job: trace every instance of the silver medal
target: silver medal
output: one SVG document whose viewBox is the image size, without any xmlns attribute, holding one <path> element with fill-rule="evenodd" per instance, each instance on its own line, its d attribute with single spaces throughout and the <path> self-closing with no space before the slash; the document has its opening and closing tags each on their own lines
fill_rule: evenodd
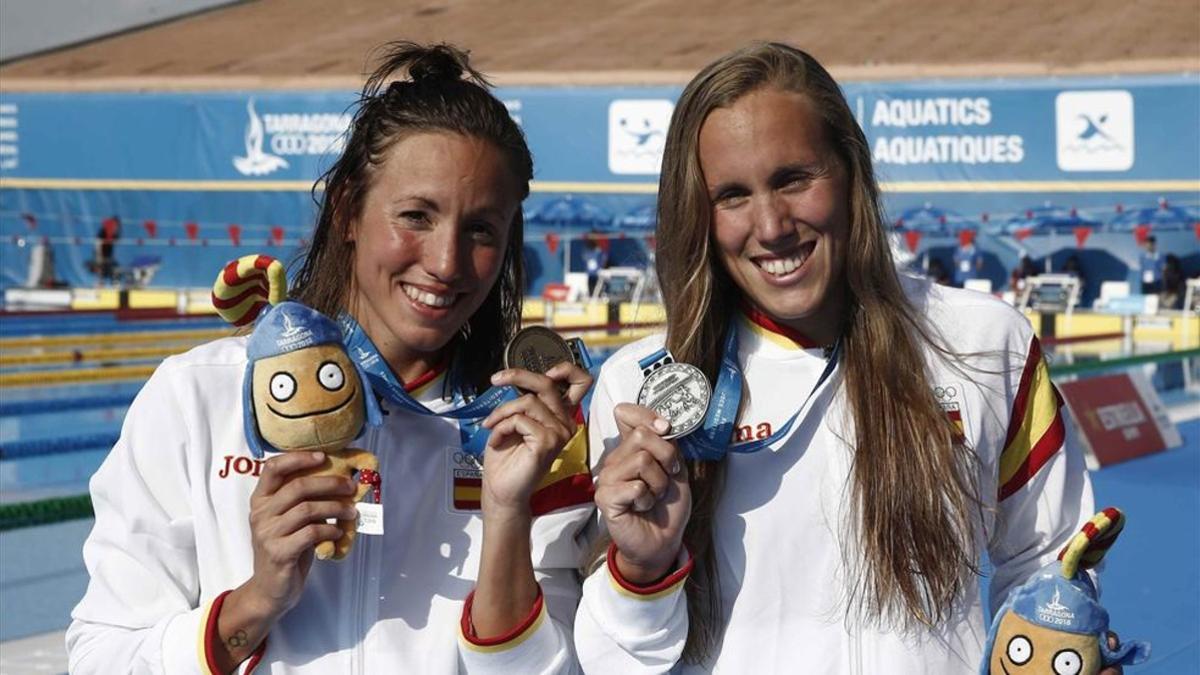
<svg viewBox="0 0 1200 675">
<path fill-rule="evenodd" d="M 703 372 L 690 364 L 674 362 L 664 364 L 650 371 L 647 375 L 638 394 L 638 404 L 651 409 L 671 424 L 671 431 L 663 438 L 670 439 L 681 437 L 697 429 L 703 421 L 711 398 L 711 388 Z"/>
</svg>

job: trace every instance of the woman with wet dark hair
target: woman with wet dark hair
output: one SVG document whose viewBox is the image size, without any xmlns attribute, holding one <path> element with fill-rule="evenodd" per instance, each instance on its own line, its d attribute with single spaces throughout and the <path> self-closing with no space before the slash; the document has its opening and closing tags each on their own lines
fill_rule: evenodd
<svg viewBox="0 0 1200 675">
<path fill-rule="evenodd" d="M 290 452 L 255 461 L 243 433 L 240 398 L 246 363 L 245 337 L 222 339 L 163 362 L 130 408 L 120 439 L 91 483 L 97 523 L 83 550 L 91 580 L 67 636 L 72 672 L 247 672 L 264 663 L 275 673 L 445 672 L 554 672 L 574 669 L 569 629 L 578 595 L 575 536 L 591 512 L 586 437 L 574 414 L 592 379 L 578 366 L 563 363 L 543 375 L 502 366 L 503 347 L 519 328 L 522 290 L 522 201 L 528 194 L 533 164 L 522 133 L 461 50 L 394 43 L 363 91 L 344 152 L 326 175 L 316 231 L 290 295 L 338 320 L 383 409 L 384 422 L 354 442 L 378 457 L 384 533 L 360 537 L 344 562 L 314 562 L 314 545 L 341 536 L 332 520 L 356 517 L 344 498 L 356 489 L 349 479 L 303 475 L 325 460 L 320 453 Z M 444 416 L 492 385 L 512 385 L 527 393 L 493 409 L 482 425 L 491 431 L 480 464 L 468 451 L 471 430 Z"/>
</svg>

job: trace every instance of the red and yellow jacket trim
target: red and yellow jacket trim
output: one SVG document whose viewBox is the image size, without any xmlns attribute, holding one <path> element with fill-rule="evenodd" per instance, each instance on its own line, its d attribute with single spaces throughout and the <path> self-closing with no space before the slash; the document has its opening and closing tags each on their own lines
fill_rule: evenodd
<svg viewBox="0 0 1200 675">
<path fill-rule="evenodd" d="M 421 375 L 408 382 L 404 382 L 403 386 L 406 392 L 413 396 L 419 395 L 429 388 L 435 381 L 447 371 L 449 363 L 449 359 L 443 359 L 432 368 Z"/>
<path fill-rule="evenodd" d="M 1021 489 L 1061 448 L 1065 439 L 1065 427 L 1062 416 L 1062 398 L 1051 381 L 1048 368 L 1043 358 L 1039 341 L 1034 337 L 1032 342 L 1019 384 L 1010 419 L 1010 425 L 999 463 L 999 499 L 1004 499 Z"/>
<path fill-rule="evenodd" d="M 473 589 L 464 602 L 460 625 L 460 640 L 465 647 L 476 652 L 492 653 L 515 648 L 534 634 L 545 620 L 547 612 L 542 592 L 539 585 L 536 598 L 530 611 L 520 623 L 509 631 L 499 636 L 488 638 L 480 638 L 475 631 L 471 617 L 474 595 Z"/>
<path fill-rule="evenodd" d="M 649 585 L 642 586 L 632 583 L 622 576 L 616 563 L 615 557 L 617 549 L 615 544 L 610 544 L 607 554 L 606 563 L 612 585 L 617 592 L 624 596 L 639 600 L 648 601 L 655 600 L 672 594 L 683 586 L 694 566 L 694 561 L 688 553 L 687 561 L 676 570 L 657 582 Z"/>
<path fill-rule="evenodd" d="M 779 323 L 767 314 L 748 304 L 742 304 L 741 309 L 746 325 L 750 330 L 771 342 L 786 349 L 813 349 L 819 346 L 809 338 L 795 329 Z"/>
<path fill-rule="evenodd" d="M 206 675 L 223 675 L 216 662 L 215 653 L 220 637 L 218 633 L 218 620 L 221 608 L 226 598 L 233 591 L 225 591 L 212 600 L 205 608 L 201 617 L 198 650 L 198 656 L 200 667 L 200 672 Z M 252 673 L 261 661 L 265 652 L 267 642 L 265 638 L 252 653 L 241 670 L 244 675 Z"/>
</svg>

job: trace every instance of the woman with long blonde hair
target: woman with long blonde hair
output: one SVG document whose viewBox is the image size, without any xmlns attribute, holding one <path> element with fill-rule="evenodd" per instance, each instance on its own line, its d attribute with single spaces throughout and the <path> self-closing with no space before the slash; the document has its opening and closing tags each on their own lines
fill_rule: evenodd
<svg viewBox="0 0 1200 675">
<path fill-rule="evenodd" d="M 633 343 L 610 358 L 599 375 L 590 419 L 593 454 L 599 456 L 595 499 L 610 543 L 606 558 L 587 579 L 576 623 L 576 647 L 585 670 L 600 672 L 695 671 L 864 673 L 977 673 L 986 631 L 978 580 L 984 554 L 992 562 L 991 604 L 1051 559 L 1092 510 L 1090 485 L 1080 455 L 1069 447 L 1058 399 L 1029 323 L 1010 307 L 986 295 L 932 286 L 896 273 L 867 142 L 835 81 L 813 57 L 783 44 L 757 44 L 725 56 L 702 70 L 685 88 L 671 120 L 661 174 L 656 259 L 668 317 L 666 333 Z M 677 397 L 671 416 L 637 404 L 644 381 L 664 390 L 695 385 L 684 369 L 673 384 L 655 372 L 672 361 L 697 367 L 715 388 L 701 428 L 680 438 L 673 427 L 698 405 L 693 394 Z"/>
</svg>

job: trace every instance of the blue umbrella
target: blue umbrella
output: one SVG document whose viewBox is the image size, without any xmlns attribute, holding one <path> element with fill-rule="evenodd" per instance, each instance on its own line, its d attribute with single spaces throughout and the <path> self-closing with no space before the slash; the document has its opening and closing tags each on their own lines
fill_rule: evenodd
<svg viewBox="0 0 1200 675">
<path fill-rule="evenodd" d="M 525 218 L 526 222 L 533 225 L 548 226 L 571 229 L 602 229 L 611 226 L 613 219 L 612 214 L 594 202 L 569 195 L 548 200 L 527 214 Z"/>
<path fill-rule="evenodd" d="M 977 229 L 977 224 L 960 214 L 925 203 L 923 206 L 909 208 L 902 212 L 895 223 L 897 229 L 917 231 L 930 236 L 953 236 L 964 229 Z"/>
<path fill-rule="evenodd" d="M 592 231 L 606 229 L 613 224 L 613 215 L 593 202 L 569 195 L 548 200 L 524 216 L 527 223 L 535 226 L 548 227 L 563 231 L 578 230 Z M 571 272 L 571 244 L 572 236 L 563 237 L 563 267 L 565 272 Z"/>
<path fill-rule="evenodd" d="M 648 203 L 637 207 L 617 218 L 614 222 L 618 230 L 655 230 L 657 222 L 657 209 L 655 203 Z"/>
<path fill-rule="evenodd" d="M 1060 234 L 1073 234 L 1076 227 L 1096 227 L 1100 225 L 1099 221 L 1082 215 L 1074 208 L 1066 208 L 1047 204 L 1040 207 L 1033 207 L 1009 219 L 1002 227 L 1002 232 L 1010 235 L 1022 230 L 1027 230 L 1033 235 Z"/>
<path fill-rule="evenodd" d="M 1140 225 L 1148 225 L 1152 231 L 1182 231 L 1191 228 L 1194 223 L 1200 222 L 1200 211 L 1173 206 L 1164 205 L 1130 210 L 1120 214 L 1105 226 L 1105 230 L 1115 232 L 1132 232 Z"/>
</svg>

